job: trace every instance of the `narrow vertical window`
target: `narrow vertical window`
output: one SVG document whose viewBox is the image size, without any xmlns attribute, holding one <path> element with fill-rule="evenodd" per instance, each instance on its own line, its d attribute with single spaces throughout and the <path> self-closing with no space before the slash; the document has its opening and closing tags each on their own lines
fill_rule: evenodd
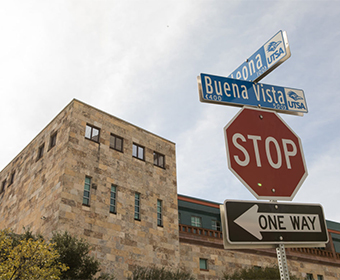
<svg viewBox="0 0 340 280">
<path fill-rule="evenodd" d="M 110 139 L 110 148 L 114 149 L 118 151 L 123 152 L 123 138 L 115 135 L 111 134 Z"/>
<path fill-rule="evenodd" d="M 96 142 L 99 142 L 99 134 L 100 130 L 99 129 L 87 124 L 86 127 L 85 134 L 85 138 L 92 140 Z"/>
<path fill-rule="evenodd" d="M 137 193 L 136 191 L 135 196 L 135 202 L 134 217 L 135 220 L 140 220 L 140 193 Z"/>
<path fill-rule="evenodd" d="M 134 143 L 133 144 L 133 152 L 132 150 L 133 154 L 132 152 L 133 157 L 135 157 L 139 159 L 144 160 L 144 147 L 141 146 Z"/>
<path fill-rule="evenodd" d="M 214 220 L 212 220 L 212 229 L 217 231 L 221 231 L 221 225 L 220 221 Z"/>
<path fill-rule="evenodd" d="M 199 265 L 201 270 L 208 270 L 208 263 L 207 259 L 200 258 L 199 261 Z"/>
<path fill-rule="evenodd" d="M 39 148 L 38 150 L 37 159 L 38 160 L 43 157 L 44 149 L 44 145 L 46 144 L 42 144 Z"/>
<path fill-rule="evenodd" d="M 164 155 L 160 154 L 160 153 L 155 152 L 153 153 L 154 157 L 154 165 L 161 167 L 161 168 L 165 168 L 165 162 L 164 157 L 165 159 Z"/>
<path fill-rule="evenodd" d="M 3 191 L 4 192 L 6 184 L 6 180 L 7 179 L 3 180 L 1 185 L 0 188 L 0 195 Z"/>
<path fill-rule="evenodd" d="M 91 178 L 86 176 L 85 179 L 84 189 L 83 200 L 83 205 L 89 206 L 90 204 L 90 192 L 91 182 Z"/>
<path fill-rule="evenodd" d="M 161 200 L 157 200 L 157 225 L 159 226 L 163 226 L 162 208 L 162 202 Z"/>
<path fill-rule="evenodd" d="M 110 198 L 110 213 L 112 213 L 116 214 L 116 199 L 117 195 L 116 190 L 117 192 L 117 187 L 115 185 L 111 185 Z"/>
<path fill-rule="evenodd" d="M 309 273 L 306 274 L 306 279 L 309 280 L 314 280 L 313 274 Z"/>
<path fill-rule="evenodd" d="M 9 186 L 13 184 L 14 183 L 15 171 L 13 171 L 10 178 L 9 185 Z"/>
<path fill-rule="evenodd" d="M 56 144 L 57 136 L 57 132 L 56 132 L 52 134 L 50 138 L 49 149 L 52 149 Z"/>
</svg>

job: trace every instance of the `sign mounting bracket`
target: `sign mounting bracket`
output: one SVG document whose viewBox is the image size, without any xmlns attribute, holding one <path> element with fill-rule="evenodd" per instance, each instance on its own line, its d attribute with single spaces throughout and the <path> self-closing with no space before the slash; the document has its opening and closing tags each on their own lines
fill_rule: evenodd
<svg viewBox="0 0 340 280">
<path fill-rule="evenodd" d="M 280 274 L 280 279 L 283 280 L 290 280 L 288 268 L 287 261 L 284 244 L 279 244 L 276 248 L 278 262 Z"/>
</svg>

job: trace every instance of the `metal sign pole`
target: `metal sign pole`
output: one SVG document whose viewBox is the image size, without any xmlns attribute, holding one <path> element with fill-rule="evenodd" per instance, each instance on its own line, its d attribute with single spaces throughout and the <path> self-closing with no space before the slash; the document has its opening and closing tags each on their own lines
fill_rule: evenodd
<svg viewBox="0 0 340 280">
<path fill-rule="evenodd" d="M 276 248 L 276 250 L 278 262 L 280 274 L 280 279 L 283 280 L 290 280 L 288 267 L 284 244 L 280 243 Z M 275 203 L 278 201 L 276 200 L 272 200 L 269 202 Z"/>
<path fill-rule="evenodd" d="M 281 280 L 290 280 L 288 268 L 287 261 L 286 257 L 284 244 L 279 244 L 276 248 L 278 263 L 279 267 L 280 275 Z"/>
</svg>

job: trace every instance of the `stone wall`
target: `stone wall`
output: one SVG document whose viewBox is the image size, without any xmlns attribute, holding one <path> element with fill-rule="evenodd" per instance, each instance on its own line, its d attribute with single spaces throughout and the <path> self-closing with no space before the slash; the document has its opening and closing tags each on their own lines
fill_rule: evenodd
<svg viewBox="0 0 340 280">
<path fill-rule="evenodd" d="M 217 280 L 222 278 L 225 272 L 232 274 L 236 269 L 249 268 L 256 266 L 263 267 L 277 265 L 277 259 L 275 249 L 259 250 L 228 250 L 206 246 L 181 242 L 180 245 L 180 259 L 181 267 L 194 275 L 197 279 L 212 280 Z M 288 257 L 287 261 L 290 274 L 295 276 L 299 279 L 305 279 L 307 273 L 313 274 L 314 279 L 318 279 L 316 275 L 322 275 L 323 279 L 332 280 L 336 280 L 340 279 L 340 269 L 338 264 L 326 264 L 326 259 L 322 262 L 314 261 L 308 261 L 305 256 L 303 261 L 299 256 L 295 255 L 294 257 Z M 208 270 L 201 270 L 199 264 L 199 258 L 207 259 L 208 263 Z M 331 259 L 330 263 L 334 261 Z"/>
<path fill-rule="evenodd" d="M 62 178 L 65 155 L 67 152 L 68 132 L 69 128 L 67 124 L 67 120 L 70 112 L 70 106 L 68 106 L 19 153 L 0 173 L 0 189 L 6 179 L 5 187 L 0 196 L 0 229 L 11 228 L 16 232 L 20 233 L 29 228 L 36 233 L 41 233 L 46 236 L 50 237 L 50 233 L 57 228 L 62 187 Z M 56 132 L 56 146 L 50 147 L 51 138 Z M 43 153 L 41 158 L 38 158 L 38 151 L 43 146 Z M 10 184 L 11 176 L 14 171 L 14 179 L 12 184 Z M 12 135 L 12 137 L 20 137 L 20 135 Z"/>
<path fill-rule="evenodd" d="M 114 272 L 118 279 L 126 277 L 134 265 L 148 266 L 152 264 L 177 266 L 179 258 L 179 244 L 175 144 L 119 119 L 79 102 L 74 102 L 72 112 L 68 145 L 61 198 L 58 230 L 67 230 L 73 234 L 86 238 L 94 247 L 93 254 L 102 262 L 104 269 L 108 272 Z M 100 138 L 98 143 L 85 138 L 85 130 L 86 124 L 92 125 L 100 129 Z M 82 206 L 85 176 L 91 177 L 91 189 L 90 206 Z M 123 137 L 123 153 L 110 148 L 110 133 Z M 110 199 L 110 190 L 113 183 L 117 188 L 117 214 L 109 213 Z M 145 147 L 145 161 L 132 157 L 132 143 Z M 134 220 L 135 192 L 141 193 L 141 220 Z M 153 151 L 163 154 L 165 158 L 165 168 L 154 166 Z M 161 200 L 163 208 L 163 226 L 157 226 L 157 200 Z"/>
<path fill-rule="evenodd" d="M 148 266 L 152 264 L 168 266 L 179 266 L 178 206 L 177 198 L 175 144 L 126 122 L 76 100 L 74 100 L 0 173 L 0 184 L 6 179 L 9 183 L 11 173 L 15 171 L 14 181 L 0 196 L 0 228 L 11 228 L 17 233 L 23 232 L 23 227 L 30 227 L 33 232 L 39 232 L 49 239 L 55 230 L 62 231 L 66 230 L 75 235 L 86 238 L 93 247 L 92 253 L 103 263 L 103 271 L 112 272 L 120 279 L 127 277 L 134 265 Z M 99 143 L 85 138 L 85 129 L 87 123 L 100 129 Z M 83 206 L 83 199 L 85 176 L 91 176 L 90 206 Z M 110 133 L 123 137 L 123 153 L 110 148 Z M 109 212 L 111 184 L 117 185 L 117 210 L 115 214 Z M 145 161 L 132 157 L 132 143 L 145 147 Z M 135 192 L 141 193 L 140 220 L 134 220 Z M 153 151 L 155 151 L 165 156 L 165 168 L 154 166 Z M 157 200 L 162 200 L 163 226 L 157 226 Z M 55 147 L 49 149 L 50 136 L 57 131 L 57 142 Z M 37 153 L 44 143 L 44 155 L 37 160 Z"/>
</svg>

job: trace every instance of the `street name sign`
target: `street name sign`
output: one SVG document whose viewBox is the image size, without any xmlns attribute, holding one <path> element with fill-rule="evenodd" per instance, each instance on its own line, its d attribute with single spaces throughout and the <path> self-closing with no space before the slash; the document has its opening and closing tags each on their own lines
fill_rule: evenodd
<svg viewBox="0 0 340 280">
<path fill-rule="evenodd" d="M 226 200 L 224 203 L 226 234 L 227 242 L 231 244 L 292 244 L 296 247 L 315 244 L 326 244 L 328 241 L 328 234 L 322 206 L 318 204 L 306 204 L 250 201 L 249 201 Z"/>
<path fill-rule="evenodd" d="M 256 82 L 260 80 L 276 68 L 285 61 L 291 56 L 288 40 L 286 32 L 280 31 L 276 34 L 260 48 L 235 70 L 227 77 L 239 79 Z"/>
<path fill-rule="evenodd" d="M 257 199 L 280 200 L 292 200 L 293 198 L 308 175 L 300 138 L 294 132 L 276 112 L 254 108 L 243 107 L 224 128 L 225 140 L 228 164 L 229 168 L 234 174 L 250 191 Z"/>
<path fill-rule="evenodd" d="M 219 104 L 224 105 L 228 105 L 241 107 L 245 105 L 250 106 L 263 108 L 289 114 L 301 115 L 308 112 L 307 104 L 303 90 L 285 87 L 251 82 L 201 73 L 198 77 L 198 84 L 200 100 L 202 102 Z"/>
</svg>

